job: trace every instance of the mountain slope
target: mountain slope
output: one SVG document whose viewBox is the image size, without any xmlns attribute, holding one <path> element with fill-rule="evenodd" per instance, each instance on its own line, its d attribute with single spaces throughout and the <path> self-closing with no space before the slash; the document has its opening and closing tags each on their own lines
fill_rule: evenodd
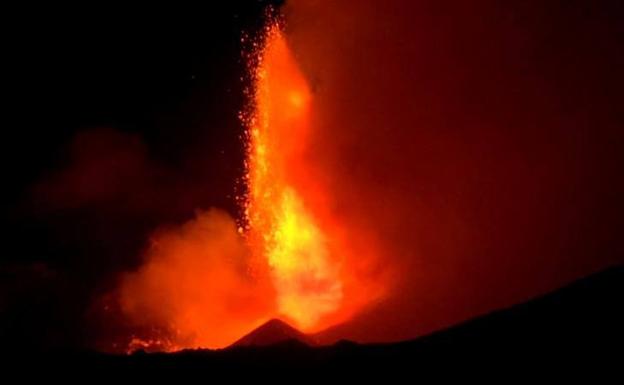
<svg viewBox="0 0 624 385">
<path fill-rule="evenodd" d="M 253 346 L 267 346 L 277 344 L 282 342 L 294 340 L 309 345 L 314 345 L 313 340 L 303 333 L 282 321 L 278 319 L 271 319 L 241 338 L 230 346 L 232 347 Z"/>
<path fill-rule="evenodd" d="M 78 366 L 103 373 L 140 373 L 142 377 L 147 373 L 157 378 L 172 369 L 178 369 L 186 373 L 216 373 L 257 377 L 265 374 L 274 380 L 277 374 L 286 374 L 289 381 L 293 378 L 289 373 L 326 375 L 337 371 L 368 378 L 370 373 L 390 374 L 402 372 L 416 378 L 455 376 L 465 381 L 467 373 L 485 373 L 504 382 L 521 374 L 550 372 L 559 381 L 562 377 L 573 377 L 578 381 L 578 373 L 591 375 L 591 384 L 606 376 L 621 378 L 622 348 L 624 344 L 624 267 L 620 266 L 590 276 L 542 297 L 483 316 L 448 329 L 418 339 L 396 343 L 380 344 L 359 344 L 343 341 L 331 346 L 309 346 L 310 338 L 280 320 L 271 320 L 243 337 L 230 348 L 221 350 L 189 350 L 172 353 L 139 353 L 127 356 L 82 352 L 35 356 L 27 356 L 27 366 L 51 367 L 55 370 L 71 372 Z"/>
</svg>

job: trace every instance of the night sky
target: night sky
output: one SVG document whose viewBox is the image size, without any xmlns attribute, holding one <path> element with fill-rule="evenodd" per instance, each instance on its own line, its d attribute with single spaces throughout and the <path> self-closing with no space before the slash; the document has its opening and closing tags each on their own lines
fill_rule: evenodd
<svg viewBox="0 0 624 385">
<path fill-rule="evenodd" d="M 407 339 L 536 295 L 623 260 L 621 237 L 624 213 L 622 176 L 624 127 L 624 5 L 619 1 L 481 1 L 441 5 L 431 1 L 344 1 L 329 5 L 307 0 L 286 5 L 287 29 L 294 51 L 320 102 L 313 147 L 318 168 L 345 223 L 377 237 L 387 265 L 400 271 L 385 300 L 370 307 L 352 322 L 328 334 L 364 341 Z M 118 332 L 104 326 L 93 300 L 112 289 L 119 272 L 136 268 L 149 235 L 160 226 L 176 225 L 191 219 L 197 210 L 219 207 L 239 217 L 235 196 L 240 193 L 244 155 L 238 114 L 244 106 L 245 64 L 241 58 L 241 34 L 258 30 L 267 1 L 222 1 L 195 8 L 155 9 L 49 7 L 6 11 L 2 38 L 4 110 L 2 117 L 1 167 L 0 342 L 18 348 L 91 347 L 104 336 Z"/>
<path fill-rule="evenodd" d="M 0 306 L 2 314 L 1 339 L 23 346 L 84 345 L 90 338 L 84 315 L 94 295 L 110 289 L 112 274 L 120 269 L 135 267 L 150 232 L 162 224 L 180 222 L 192 217 L 196 209 L 217 206 L 236 214 L 236 180 L 242 176 L 244 151 L 239 137 L 243 131 L 238 115 L 244 104 L 245 64 L 241 59 L 241 36 L 244 31 L 252 35 L 261 24 L 266 2 L 256 1 L 211 2 L 198 8 L 142 8 L 110 7 L 11 9 L 3 28 L 3 90 L 6 102 L 3 115 L 1 218 L 3 250 L 0 254 Z"/>
</svg>

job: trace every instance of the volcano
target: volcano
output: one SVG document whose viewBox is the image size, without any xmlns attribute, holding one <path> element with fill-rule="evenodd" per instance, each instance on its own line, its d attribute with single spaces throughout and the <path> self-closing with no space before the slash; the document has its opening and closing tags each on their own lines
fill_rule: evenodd
<svg viewBox="0 0 624 385">
<path fill-rule="evenodd" d="M 229 376 L 271 376 L 273 382 L 277 374 L 304 373 L 305 375 L 347 373 L 351 376 L 403 372 L 415 378 L 446 375 L 463 377 L 476 372 L 519 375 L 526 372 L 553 373 L 560 377 L 580 371 L 597 376 L 621 376 L 621 348 L 624 344 L 624 314 L 621 304 L 621 294 L 624 290 L 624 266 L 617 266 L 577 281 L 543 296 L 496 311 L 417 339 L 388 343 L 361 344 L 344 341 L 329 345 L 309 346 L 314 339 L 280 320 L 273 319 L 263 324 L 226 349 L 195 349 L 166 353 L 154 353 L 139 351 L 132 354 L 114 355 L 95 352 L 68 351 L 52 354 L 45 352 L 8 356 L 24 362 L 32 372 L 50 374 L 70 372 L 77 366 L 98 373 L 117 373 L 159 378 L 178 369 L 181 373 L 214 374 Z M 8 367 L 21 367 L 11 363 Z"/>
<path fill-rule="evenodd" d="M 241 338 L 230 346 L 231 347 L 267 346 L 289 341 L 296 341 L 308 345 L 315 345 L 314 340 L 309 336 L 289 325 L 283 321 L 278 319 L 271 319 Z"/>
</svg>

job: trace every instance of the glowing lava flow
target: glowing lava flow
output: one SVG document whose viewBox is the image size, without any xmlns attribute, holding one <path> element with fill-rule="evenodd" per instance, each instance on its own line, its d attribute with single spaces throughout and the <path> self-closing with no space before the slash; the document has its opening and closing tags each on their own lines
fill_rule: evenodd
<svg viewBox="0 0 624 385">
<path fill-rule="evenodd" d="M 254 98 L 254 112 L 248 120 L 248 150 L 247 173 L 248 195 L 246 205 L 246 213 L 252 249 L 266 258 L 277 294 L 277 311 L 304 329 L 312 327 L 324 316 L 336 311 L 340 306 L 343 295 L 343 285 L 335 261 L 331 258 L 328 239 L 296 187 L 296 180 L 305 178 L 304 156 L 312 97 L 309 85 L 297 65 L 284 36 L 276 24 L 267 29 L 263 47 L 259 54 L 253 75 L 255 79 Z"/>
</svg>

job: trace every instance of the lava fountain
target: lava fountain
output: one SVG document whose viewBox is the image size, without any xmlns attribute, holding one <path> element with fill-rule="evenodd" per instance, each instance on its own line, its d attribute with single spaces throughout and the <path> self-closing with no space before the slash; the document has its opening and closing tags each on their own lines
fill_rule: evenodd
<svg viewBox="0 0 624 385">
<path fill-rule="evenodd" d="M 322 172 L 310 156 L 313 133 L 314 94 L 299 65 L 278 22 L 268 23 L 248 58 L 252 81 L 248 112 L 242 114 L 246 130 L 245 193 L 240 202 L 244 212 L 243 225 L 238 227 L 232 217 L 218 209 L 210 209 L 183 225 L 164 229 L 154 234 L 141 267 L 121 277 L 117 295 L 121 314 L 133 331 L 129 349 L 174 350 L 185 348 L 219 348 L 227 346 L 269 319 L 280 318 L 307 333 L 313 333 L 347 320 L 384 292 L 374 264 L 376 253 L 372 237 L 344 224 L 336 213 L 336 205 L 321 178 Z"/>
<path fill-rule="evenodd" d="M 301 194 L 302 181 L 306 176 L 306 145 L 309 132 L 310 112 L 312 101 L 310 86 L 301 72 L 279 26 L 275 23 L 267 27 L 263 46 L 259 53 L 252 75 L 255 80 L 254 95 L 254 109 L 248 121 L 248 141 L 247 180 L 248 194 L 245 211 L 252 250 L 266 258 L 276 291 L 278 312 L 304 329 L 314 326 L 323 316 L 333 312 L 339 307 L 343 298 L 343 286 L 336 258 L 331 255 L 328 236 L 319 225 L 319 221 Z"/>
</svg>

